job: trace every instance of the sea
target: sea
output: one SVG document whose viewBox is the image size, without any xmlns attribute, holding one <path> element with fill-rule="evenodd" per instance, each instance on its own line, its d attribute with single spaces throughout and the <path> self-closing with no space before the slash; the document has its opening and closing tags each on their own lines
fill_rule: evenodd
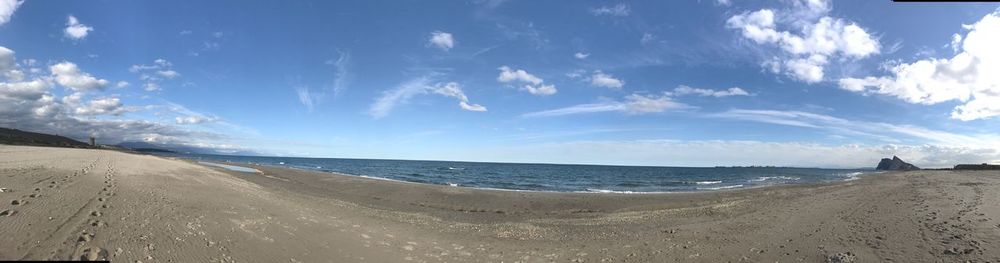
<svg viewBox="0 0 1000 263">
<path fill-rule="evenodd" d="M 270 157 L 187 154 L 171 156 L 201 161 L 235 166 L 250 164 L 291 168 L 343 174 L 378 179 L 430 184 L 489 189 L 520 191 L 580 192 L 593 193 L 646 193 L 712 191 L 792 184 L 806 184 L 852 180 L 869 173 L 875 173 L 874 169 L 832 169 L 776 167 L 671 167 L 508 163 L 401 160 Z"/>
</svg>

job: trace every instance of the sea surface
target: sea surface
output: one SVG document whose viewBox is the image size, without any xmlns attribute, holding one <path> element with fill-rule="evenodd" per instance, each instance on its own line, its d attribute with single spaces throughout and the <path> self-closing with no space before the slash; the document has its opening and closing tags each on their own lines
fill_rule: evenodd
<svg viewBox="0 0 1000 263">
<path fill-rule="evenodd" d="M 261 157 L 210 155 L 173 155 L 178 157 L 230 165 L 251 164 L 284 167 L 329 172 L 380 179 L 453 186 L 523 191 L 585 192 L 602 193 L 641 193 L 707 191 L 756 187 L 787 184 L 803 184 L 852 180 L 866 173 L 874 173 L 873 169 L 834 169 L 767 167 L 717 167 L 709 168 L 587 165 L 537 164 L 396 160 L 318 158 Z"/>
</svg>

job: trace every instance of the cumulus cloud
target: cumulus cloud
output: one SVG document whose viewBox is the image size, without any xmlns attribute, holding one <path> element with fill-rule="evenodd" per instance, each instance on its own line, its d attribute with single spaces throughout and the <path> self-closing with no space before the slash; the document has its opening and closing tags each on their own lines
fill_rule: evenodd
<svg viewBox="0 0 1000 263">
<path fill-rule="evenodd" d="M 600 71 L 595 71 L 589 78 L 590 84 L 599 87 L 603 87 L 611 89 L 621 89 L 625 85 L 624 81 L 613 76 L 609 74 L 604 73 Z"/>
<path fill-rule="evenodd" d="M 600 16 L 617 16 L 621 17 L 630 15 L 631 10 L 629 6 L 623 3 L 618 4 L 613 6 L 604 6 L 590 9 L 590 11 L 593 15 Z"/>
<path fill-rule="evenodd" d="M 730 17 L 726 23 L 727 28 L 739 30 L 742 36 L 757 44 L 779 47 L 781 56 L 761 63 L 772 72 L 783 72 L 796 79 L 809 83 L 815 83 L 823 80 L 825 68 L 830 59 L 840 58 L 849 59 L 860 59 L 879 53 L 881 46 L 878 40 L 857 24 L 843 19 L 827 16 L 831 9 L 831 2 L 824 0 L 794 0 L 791 8 L 782 10 L 766 9 L 743 13 Z"/>
<path fill-rule="evenodd" d="M 450 33 L 439 31 L 433 31 L 429 39 L 429 45 L 431 45 L 441 49 L 447 51 L 453 48 L 455 44 L 455 41 L 452 34 Z"/>
<path fill-rule="evenodd" d="M 15 12 L 23 2 L 23 0 L 0 0 L 0 26 L 4 25 L 10 21 Z"/>
<path fill-rule="evenodd" d="M 981 20 L 968 27 L 968 33 L 963 37 L 957 33 L 952 39 L 952 44 L 959 52 L 950 58 L 930 58 L 908 63 L 902 63 L 892 66 L 888 70 L 891 76 L 855 78 L 844 78 L 839 81 L 840 87 L 846 90 L 868 94 L 882 94 L 896 97 L 910 103 L 930 105 L 950 101 L 957 101 L 963 103 L 951 111 L 951 118 L 965 121 L 992 118 L 1000 114 L 1000 74 L 1000 52 L 997 48 L 1000 44 L 1000 10 L 984 16 Z"/>
<path fill-rule="evenodd" d="M 31 78 L 16 80 L 0 78 L 0 126 L 30 131 L 61 135 L 77 139 L 84 139 L 91 136 L 96 137 L 100 143 L 111 144 L 126 141 L 145 141 L 190 146 L 232 153 L 239 151 L 246 152 L 246 148 L 217 142 L 229 140 L 229 137 L 206 130 L 188 130 L 175 125 L 172 119 L 168 121 L 155 121 L 139 119 L 129 116 L 130 112 L 150 110 L 163 107 L 155 105 L 135 106 L 127 105 L 115 95 L 92 98 L 96 86 L 108 85 L 99 83 L 99 79 L 82 72 L 71 62 L 62 62 L 49 67 L 50 75 L 40 73 L 27 76 Z M 171 106 L 169 112 L 154 112 L 155 116 L 205 116 L 194 112 L 176 110 L 177 106 Z M 6 47 L 0 47 L 0 65 L 14 60 L 12 53 Z M 53 93 L 52 88 L 56 84 L 68 87 L 73 92 L 61 97 Z M 0 69 L 0 76 L 8 75 L 9 72 L 21 70 L 19 64 L 10 64 Z M 27 60 L 21 65 L 34 66 L 37 62 L 32 60 Z M 227 133 L 240 130 L 236 129 L 227 129 Z"/>
<path fill-rule="evenodd" d="M 17 69 L 17 65 L 15 57 L 15 52 L 7 48 L 0 46 L 0 76 L 10 79 L 15 77 L 20 77 L 21 75 Z"/>
<path fill-rule="evenodd" d="M 740 96 L 749 96 L 750 94 L 744 90 L 738 87 L 732 87 L 728 89 L 722 90 L 717 90 L 697 88 L 693 88 L 685 85 L 681 85 L 673 90 L 672 94 L 677 96 L 688 95 L 708 96 L 717 97 Z"/>
<path fill-rule="evenodd" d="M 578 59 L 585 59 L 589 57 L 590 55 L 590 53 L 586 53 L 578 52 L 574 54 L 574 57 Z"/>
<path fill-rule="evenodd" d="M 81 23 L 79 21 L 75 16 L 69 15 L 67 19 L 66 28 L 64 29 L 64 33 L 65 37 L 76 40 L 84 39 L 89 33 L 89 32 L 94 30 L 93 27 L 88 26 Z"/>
<path fill-rule="evenodd" d="M 120 115 L 125 112 L 128 111 L 121 102 L 119 98 L 111 97 L 109 98 L 101 98 L 92 100 L 87 104 L 75 107 L 74 112 L 78 115 L 87 115 L 91 116 L 96 115 Z"/>
<path fill-rule="evenodd" d="M 628 114 L 635 114 L 658 113 L 673 110 L 691 109 L 693 107 L 673 100 L 667 93 L 657 95 L 630 94 L 620 101 L 606 101 L 597 103 L 583 104 L 563 108 L 527 113 L 522 115 L 522 117 L 550 117 L 581 114 L 607 112 L 618 112 Z"/>
<path fill-rule="evenodd" d="M 439 83 L 431 84 L 429 78 L 425 77 L 421 77 L 406 82 L 391 90 L 384 91 L 369 108 L 369 114 L 377 119 L 387 116 L 399 105 L 408 103 L 411 98 L 417 95 L 430 94 L 436 94 L 457 99 L 459 102 L 459 107 L 464 110 L 471 111 L 484 112 L 488 109 L 482 105 L 470 103 L 468 98 L 464 93 L 460 85 L 455 82 Z"/>
<path fill-rule="evenodd" d="M 72 89 L 75 91 L 91 91 L 104 89 L 110 82 L 106 80 L 96 78 L 87 73 L 80 70 L 77 65 L 71 62 L 66 61 L 50 66 L 50 70 L 55 82 L 61 85 Z"/>
<path fill-rule="evenodd" d="M 138 75 L 139 79 L 145 82 L 142 86 L 144 90 L 151 92 L 161 90 L 160 83 L 166 80 L 175 79 L 181 76 L 180 73 L 172 69 L 172 63 L 164 59 L 157 59 L 153 61 L 153 63 L 148 65 L 142 64 L 133 65 L 129 67 L 129 71 Z"/>
<path fill-rule="evenodd" d="M 524 90 L 534 95 L 543 96 L 552 95 L 558 92 L 554 85 L 543 85 L 544 80 L 521 69 L 513 69 L 507 66 L 502 66 L 497 69 L 501 71 L 496 81 L 503 83 L 524 83 L 520 90 Z"/>
</svg>

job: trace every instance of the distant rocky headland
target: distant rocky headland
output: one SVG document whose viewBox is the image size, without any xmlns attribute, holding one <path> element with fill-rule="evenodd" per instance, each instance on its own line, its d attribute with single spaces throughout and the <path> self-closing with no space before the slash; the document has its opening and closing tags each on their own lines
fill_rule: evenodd
<svg viewBox="0 0 1000 263">
<path fill-rule="evenodd" d="M 885 158 L 881 159 L 876 168 L 876 170 L 885 171 L 898 171 L 919 170 L 920 168 L 914 165 L 905 162 L 897 156 L 893 156 L 893 159 Z"/>
</svg>

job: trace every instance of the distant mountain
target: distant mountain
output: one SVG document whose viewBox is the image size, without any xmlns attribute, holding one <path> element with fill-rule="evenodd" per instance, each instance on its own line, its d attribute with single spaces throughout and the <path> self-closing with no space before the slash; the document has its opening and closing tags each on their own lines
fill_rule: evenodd
<svg viewBox="0 0 1000 263">
<path fill-rule="evenodd" d="M 83 148 L 92 148 L 90 145 L 62 136 L 39 133 L 17 130 L 18 129 L 0 128 L 0 144 L 37 146 L 60 147 Z"/>
<path fill-rule="evenodd" d="M 883 158 L 877 165 L 876 170 L 896 170 L 894 171 L 903 170 L 920 170 L 917 166 L 905 162 L 896 156 L 891 159 L 887 158 Z"/>
<path fill-rule="evenodd" d="M 254 156 L 259 154 L 255 152 L 245 151 L 225 151 L 216 149 L 196 147 L 176 144 L 166 144 L 135 141 L 123 142 L 118 144 L 116 146 L 139 152 L 156 153 L 172 153 L 195 154 L 231 155 L 235 155 Z"/>
</svg>

